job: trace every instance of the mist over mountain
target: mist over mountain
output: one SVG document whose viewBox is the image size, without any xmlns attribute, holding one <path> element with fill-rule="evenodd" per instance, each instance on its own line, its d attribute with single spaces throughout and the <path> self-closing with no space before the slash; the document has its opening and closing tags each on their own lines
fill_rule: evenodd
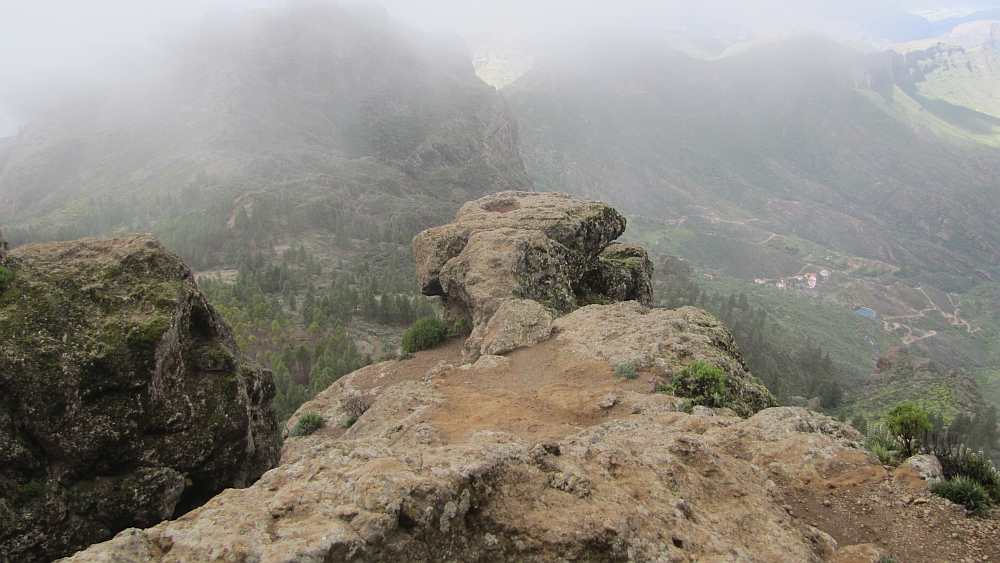
<svg viewBox="0 0 1000 563">
<path fill-rule="evenodd" d="M 516 127 L 502 97 L 475 76 L 464 46 L 456 37 L 412 31 L 394 22 L 377 6 L 308 5 L 277 11 L 251 11 L 232 19 L 209 21 L 140 72 L 111 82 L 80 87 L 3 145 L 0 199 L 4 219 L 22 221 L 59 212 L 80 198 L 102 195 L 117 197 L 162 194 L 198 178 L 238 194 L 294 179 L 359 194 L 387 193 L 398 199 L 429 197 L 436 201 L 461 201 L 496 188 L 529 186 L 517 153 Z"/>
</svg>

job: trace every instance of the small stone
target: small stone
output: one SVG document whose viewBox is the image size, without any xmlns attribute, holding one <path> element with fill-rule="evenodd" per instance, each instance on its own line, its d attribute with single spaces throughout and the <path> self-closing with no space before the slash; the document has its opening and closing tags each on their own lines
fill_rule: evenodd
<svg viewBox="0 0 1000 563">
<path fill-rule="evenodd" d="M 615 406 L 619 401 L 619 397 L 614 394 L 606 394 L 600 399 L 598 403 L 598 407 L 602 409 L 609 409 Z"/>
</svg>

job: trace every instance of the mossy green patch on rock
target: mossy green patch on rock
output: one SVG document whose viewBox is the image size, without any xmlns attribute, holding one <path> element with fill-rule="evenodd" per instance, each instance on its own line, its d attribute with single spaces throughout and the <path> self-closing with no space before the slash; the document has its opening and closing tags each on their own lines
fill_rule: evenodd
<svg viewBox="0 0 1000 563">
<path fill-rule="evenodd" d="M 19 248 L 3 260 L 14 275 L 0 298 L 0 499 L 9 512 L 0 519 L 0 551 L 19 561 L 48 561 L 109 537 L 128 526 L 148 526 L 198 505 L 225 488 L 246 486 L 275 464 L 279 456 L 277 422 L 270 402 L 275 393 L 272 375 L 241 356 L 229 327 L 198 290 L 188 267 L 151 237 L 131 235 L 112 239 L 40 244 Z M 37 496 L 21 493 L 34 482 L 44 486 Z"/>
</svg>

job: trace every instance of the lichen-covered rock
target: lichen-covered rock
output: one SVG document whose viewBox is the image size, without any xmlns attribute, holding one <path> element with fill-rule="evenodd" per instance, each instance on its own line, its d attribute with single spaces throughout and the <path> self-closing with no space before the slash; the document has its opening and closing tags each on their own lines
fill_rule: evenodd
<svg viewBox="0 0 1000 563">
<path fill-rule="evenodd" d="M 468 350 L 479 353 L 486 326 L 504 301 L 515 299 L 532 299 L 555 313 L 567 313 L 582 304 L 637 300 L 649 306 L 652 297 L 650 281 L 653 267 L 642 248 L 632 245 L 611 244 L 625 229 L 625 218 L 607 204 L 574 199 L 564 194 L 534 193 L 509 191 L 495 194 L 466 204 L 457 214 L 453 223 L 424 231 L 414 238 L 413 246 L 421 288 L 426 295 L 443 295 L 448 318 L 471 318 L 474 329 L 467 343 Z"/>
<path fill-rule="evenodd" d="M 483 353 L 489 355 L 501 355 L 519 348 L 530 346 L 549 338 L 552 330 L 552 316 L 537 302 L 530 300 L 510 300 L 502 303 L 498 310 L 486 324 L 482 347 Z"/>
<path fill-rule="evenodd" d="M 777 406 L 777 401 L 760 380 L 750 373 L 731 334 L 722 323 L 705 311 L 691 307 L 685 307 L 675 310 L 649 309 L 634 301 L 611 305 L 593 305 L 582 308 L 556 320 L 554 324 L 558 340 L 566 343 L 578 352 L 607 362 L 613 366 L 631 363 L 640 368 L 651 368 L 657 376 L 669 380 L 687 365 L 697 360 L 723 369 L 726 380 L 726 406 L 745 418 L 767 407 Z"/>
<path fill-rule="evenodd" d="M 443 290 L 438 279 L 441 270 L 447 262 L 461 253 L 471 236 L 477 232 L 506 228 L 542 231 L 547 238 L 587 256 L 596 256 L 623 233 L 626 225 L 625 218 L 607 204 L 574 199 L 565 194 L 507 191 L 490 195 L 465 204 L 458 212 L 453 223 L 424 231 L 415 237 L 413 244 L 417 265 L 417 273 L 423 292 L 428 295 L 441 295 Z"/>
<path fill-rule="evenodd" d="M 651 280 L 653 272 L 653 266 L 644 248 L 632 244 L 614 243 L 599 255 L 596 268 L 587 273 L 577 284 L 576 292 L 584 296 L 586 300 L 597 302 L 617 302 L 635 300 L 649 307 L 652 301 L 652 289 Z"/>
<path fill-rule="evenodd" d="M 565 247 L 547 238 L 540 230 L 502 228 L 473 234 L 460 255 L 447 262 L 441 271 L 439 278 L 446 296 L 450 317 L 470 317 L 474 327 L 482 326 L 489 321 L 504 301 L 512 299 L 533 299 L 555 310 L 567 310 L 574 306 L 575 300 L 566 266 L 573 258 Z"/>
<path fill-rule="evenodd" d="M 0 292 L 0 552 L 12 561 L 48 561 L 109 537 L 129 526 L 148 526 L 196 506 L 226 488 L 248 486 L 279 461 L 277 422 L 270 402 L 275 392 L 271 374 L 242 358 L 228 326 L 197 289 L 189 268 L 149 236 L 130 235 L 111 239 L 30 245 L 11 252 L 3 263 L 14 275 Z"/>
</svg>

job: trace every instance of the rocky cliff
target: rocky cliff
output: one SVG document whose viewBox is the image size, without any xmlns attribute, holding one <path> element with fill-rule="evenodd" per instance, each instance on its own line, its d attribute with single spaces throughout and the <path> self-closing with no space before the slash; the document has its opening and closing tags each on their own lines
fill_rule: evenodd
<svg viewBox="0 0 1000 563">
<path fill-rule="evenodd" d="M 302 407 L 289 426 L 306 413 L 320 414 L 326 424 L 312 435 L 286 439 L 281 464 L 248 489 L 227 491 L 181 519 L 144 530 L 131 530 L 66 560 L 73 562 L 117 562 L 258 561 L 262 562 L 407 561 L 670 562 L 725 561 L 875 563 L 887 554 L 917 555 L 901 560 L 926 563 L 996 552 L 995 522 L 966 520 L 961 509 L 929 496 L 921 479 L 903 469 L 891 474 L 872 456 L 856 446 L 861 436 L 849 426 L 800 408 L 769 408 L 746 420 L 700 407 L 688 415 L 677 398 L 650 393 L 651 379 L 615 380 L 609 365 L 554 339 L 501 356 L 483 356 L 473 365 L 461 365 L 462 342 L 457 339 L 405 361 L 380 363 L 353 373 Z M 372 404 L 351 426 L 349 406 L 358 395 Z"/>
<path fill-rule="evenodd" d="M 278 462 L 277 422 L 270 401 L 274 394 L 273 376 L 242 357 L 229 328 L 197 288 L 190 270 L 150 236 L 129 235 L 112 239 L 31 245 L 19 248 L 2 260 L 11 277 L 0 289 L 0 561 L 45 561 L 68 554 L 132 526 L 149 526 L 197 506 L 227 488 L 248 486 Z"/>
</svg>

